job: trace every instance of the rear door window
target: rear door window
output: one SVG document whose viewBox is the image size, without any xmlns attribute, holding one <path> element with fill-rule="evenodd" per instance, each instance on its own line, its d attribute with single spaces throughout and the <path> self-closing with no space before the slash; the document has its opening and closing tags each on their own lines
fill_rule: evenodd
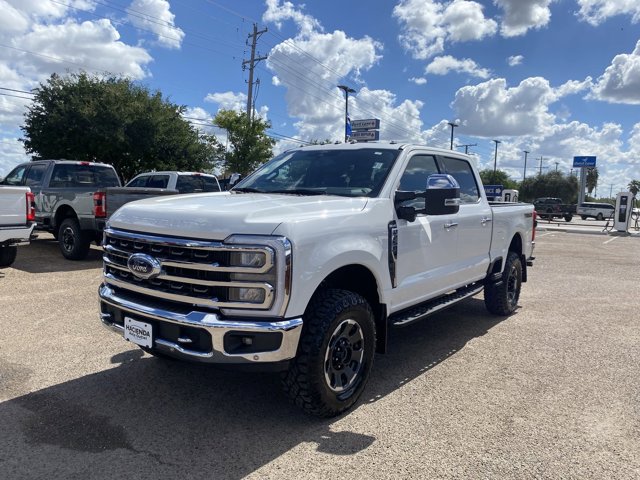
<svg viewBox="0 0 640 480">
<path fill-rule="evenodd" d="M 146 186 L 149 188 L 167 188 L 169 181 L 169 175 L 154 175 L 149 178 Z"/>
<path fill-rule="evenodd" d="M 40 163 L 31 165 L 26 175 L 25 181 L 25 185 L 30 186 L 41 186 L 43 181 L 44 176 L 49 165 Z"/>
<path fill-rule="evenodd" d="M 217 192 L 221 191 L 218 181 L 213 177 L 203 177 L 204 189 L 205 192 Z"/>
</svg>

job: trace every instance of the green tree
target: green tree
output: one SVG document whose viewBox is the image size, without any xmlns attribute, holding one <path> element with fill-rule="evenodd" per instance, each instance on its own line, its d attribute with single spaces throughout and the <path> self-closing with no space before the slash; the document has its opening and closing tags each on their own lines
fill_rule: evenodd
<svg viewBox="0 0 640 480">
<path fill-rule="evenodd" d="M 481 178 L 484 185 L 502 185 L 506 189 L 518 189 L 518 184 L 510 178 L 506 172 L 501 170 L 496 170 L 494 173 L 493 169 L 484 169 L 479 172 Z"/>
<path fill-rule="evenodd" d="M 640 190 L 640 180 L 632 180 L 628 185 L 627 187 L 629 192 L 631 192 L 634 196 L 638 196 L 637 195 Z"/>
<path fill-rule="evenodd" d="M 537 198 L 542 197 L 555 197 L 560 198 L 566 203 L 576 203 L 578 194 L 579 187 L 577 178 L 572 175 L 565 175 L 564 173 L 552 171 L 544 174 L 526 178 L 520 185 L 519 193 L 522 200 L 527 201 L 532 201 Z"/>
<path fill-rule="evenodd" d="M 37 88 L 34 102 L 28 109 L 23 127 L 25 150 L 38 158 L 53 158 L 103 162 L 114 166 L 122 178 L 126 180 L 143 171 L 156 170 L 177 170 L 212 171 L 220 154 L 220 147 L 214 136 L 200 135 L 192 125 L 181 117 L 186 107 L 168 102 L 159 91 L 150 92 L 146 87 L 134 84 L 131 80 L 117 77 L 96 77 L 80 73 L 64 76 L 54 74 Z"/>
<path fill-rule="evenodd" d="M 218 111 L 213 121 L 214 125 L 226 130 L 229 142 L 229 147 L 225 152 L 226 171 L 240 173 L 244 176 L 250 173 L 273 156 L 272 149 L 276 142 L 266 134 L 266 130 L 271 127 L 270 123 L 259 118 L 251 120 L 247 118 L 246 114 L 230 110 L 223 110 Z"/>
<path fill-rule="evenodd" d="M 599 174 L 597 167 L 587 169 L 586 182 L 587 190 L 590 195 L 597 186 Z"/>
</svg>

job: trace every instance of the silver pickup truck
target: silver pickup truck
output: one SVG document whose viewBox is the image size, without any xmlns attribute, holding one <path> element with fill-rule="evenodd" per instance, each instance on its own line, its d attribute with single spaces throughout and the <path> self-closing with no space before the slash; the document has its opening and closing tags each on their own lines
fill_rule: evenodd
<svg viewBox="0 0 640 480">
<path fill-rule="evenodd" d="M 23 245 L 28 245 L 35 226 L 35 216 L 34 197 L 28 187 L 0 187 L 0 268 L 10 267 L 16 259 L 17 251 L 17 247 Z"/>
</svg>

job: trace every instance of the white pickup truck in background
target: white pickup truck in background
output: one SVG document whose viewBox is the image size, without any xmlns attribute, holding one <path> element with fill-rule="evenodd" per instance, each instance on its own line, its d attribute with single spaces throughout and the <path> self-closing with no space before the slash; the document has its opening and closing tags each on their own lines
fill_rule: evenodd
<svg viewBox="0 0 640 480">
<path fill-rule="evenodd" d="M 34 196 L 31 192 L 29 187 L 22 187 L 0 186 L 0 268 L 4 268 L 12 265 L 15 260 L 17 253 L 17 247 L 23 245 L 28 245 L 35 226 L 35 213 Z"/>
<path fill-rule="evenodd" d="M 104 281 L 99 290 L 102 323 L 153 355 L 203 362 L 243 365 L 265 365 L 282 370 L 283 387 L 296 404 L 313 415 L 334 416 L 353 406 L 365 387 L 376 352 L 385 352 L 391 328 L 404 326 L 483 291 L 487 310 L 500 316 L 516 311 L 522 282 L 527 281 L 527 266 L 532 265 L 536 215 L 531 204 L 488 202 L 473 158 L 456 152 L 416 145 L 381 143 L 310 146 L 292 150 L 275 157 L 228 192 L 160 197 L 126 204 L 109 218 L 104 237 Z"/>
</svg>

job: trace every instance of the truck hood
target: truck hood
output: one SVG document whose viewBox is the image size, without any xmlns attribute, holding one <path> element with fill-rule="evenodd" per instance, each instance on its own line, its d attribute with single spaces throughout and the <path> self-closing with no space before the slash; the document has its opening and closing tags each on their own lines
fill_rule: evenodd
<svg viewBox="0 0 640 480">
<path fill-rule="evenodd" d="M 126 204 L 111 216 L 108 223 L 110 227 L 161 235 L 222 240 L 233 234 L 246 234 L 269 235 L 282 223 L 299 222 L 321 218 L 337 218 L 363 210 L 367 203 L 367 198 L 351 198 L 332 196 L 299 196 L 286 194 L 224 193 L 176 195 L 139 200 Z"/>
</svg>

